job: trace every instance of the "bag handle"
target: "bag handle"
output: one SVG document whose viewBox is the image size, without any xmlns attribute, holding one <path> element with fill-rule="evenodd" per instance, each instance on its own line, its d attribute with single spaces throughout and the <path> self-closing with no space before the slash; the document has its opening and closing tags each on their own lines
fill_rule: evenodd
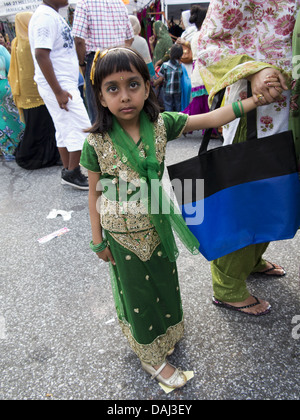
<svg viewBox="0 0 300 420">
<path fill-rule="evenodd" d="M 247 113 L 247 141 L 257 138 L 256 117 L 256 109 L 255 109 Z M 207 151 L 208 146 L 211 136 L 213 128 L 208 128 L 210 129 L 206 129 L 199 149 L 198 156 L 202 153 Z M 215 95 L 213 101 L 210 111 L 220 108 L 225 92 L 225 87 Z M 247 92 L 247 97 L 252 96 L 251 85 L 248 81 Z"/>
<path fill-rule="evenodd" d="M 206 129 L 201 143 L 198 155 L 202 153 L 207 151 L 207 149 L 211 136 L 213 128 L 208 128 L 210 129 Z M 213 101 L 210 111 L 212 111 L 218 108 L 220 108 L 225 92 L 225 88 L 224 88 L 215 95 Z"/>
</svg>

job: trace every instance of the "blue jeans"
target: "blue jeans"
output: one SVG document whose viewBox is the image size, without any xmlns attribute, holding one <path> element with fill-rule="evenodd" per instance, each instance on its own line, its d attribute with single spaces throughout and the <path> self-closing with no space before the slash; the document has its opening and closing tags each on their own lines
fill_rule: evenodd
<svg viewBox="0 0 300 420">
<path fill-rule="evenodd" d="M 180 112 L 181 110 L 181 93 L 171 94 L 166 94 L 164 91 L 164 105 L 165 111 L 173 111 Z"/>
</svg>

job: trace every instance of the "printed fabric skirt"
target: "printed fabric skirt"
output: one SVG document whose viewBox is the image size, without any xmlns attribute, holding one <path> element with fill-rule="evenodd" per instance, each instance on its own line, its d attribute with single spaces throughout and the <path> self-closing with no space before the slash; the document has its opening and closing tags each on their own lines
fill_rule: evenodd
<svg viewBox="0 0 300 420">
<path fill-rule="evenodd" d="M 121 245 L 106 231 L 106 236 L 116 264 L 114 267 L 110 262 L 110 270 L 114 299 L 118 317 L 123 333 L 127 338 L 132 349 L 142 361 L 154 365 L 162 363 L 165 359 L 167 354 L 183 336 L 184 328 L 182 306 L 176 264 L 161 256 L 161 243 L 156 247 L 149 260 L 143 261 L 134 253 Z"/>
<path fill-rule="evenodd" d="M 0 99 L 1 97 L 0 106 L 0 155 L 2 154 L 6 160 L 14 160 L 14 153 L 17 146 L 21 140 L 23 136 L 25 126 L 20 120 L 19 114 L 18 110 L 15 105 L 12 98 L 11 89 L 7 79 L 0 79 Z"/>
</svg>

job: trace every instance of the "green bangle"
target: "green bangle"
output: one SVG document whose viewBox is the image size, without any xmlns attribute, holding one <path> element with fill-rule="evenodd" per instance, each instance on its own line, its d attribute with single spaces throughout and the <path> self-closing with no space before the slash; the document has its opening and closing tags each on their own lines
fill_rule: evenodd
<svg viewBox="0 0 300 420">
<path fill-rule="evenodd" d="M 232 103 L 232 105 L 233 111 L 236 117 L 236 118 L 240 118 L 242 115 L 240 108 L 238 104 L 238 102 L 236 102 Z"/>
<path fill-rule="evenodd" d="M 241 100 L 238 100 L 238 103 L 240 106 L 242 114 L 243 117 L 245 114 L 244 108 Z"/>
<path fill-rule="evenodd" d="M 104 251 L 108 245 L 107 242 L 106 238 L 105 240 L 102 240 L 104 241 L 96 245 L 95 246 L 92 240 L 89 245 L 92 251 L 98 253 Z"/>
</svg>

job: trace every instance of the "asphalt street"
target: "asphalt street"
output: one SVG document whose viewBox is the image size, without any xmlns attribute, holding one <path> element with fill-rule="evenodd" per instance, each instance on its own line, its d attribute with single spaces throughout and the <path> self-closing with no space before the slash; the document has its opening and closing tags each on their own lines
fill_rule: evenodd
<svg viewBox="0 0 300 420">
<path fill-rule="evenodd" d="M 87 201 L 88 193 L 60 184 L 60 166 L 32 171 L 23 170 L 14 162 L 0 160 L 0 233 L 0 400 L 7 400 L 159 400 L 163 401 L 194 400 L 298 400 L 300 395 L 300 321 L 299 270 L 300 232 L 294 239 L 272 243 L 265 254 L 268 260 L 283 265 L 287 272 L 285 278 L 250 276 L 248 282 L 249 290 L 257 296 L 269 300 L 273 311 L 267 316 L 255 318 L 218 308 L 211 304 L 212 293 L 210 265 L 201 255 L 192 256 L 179 244 L 180 253 L 178 265 L 185 318 L 185 336 L 169 359 L 175 365 L 194 373 L 194 377 L 182 388 L 168 394 L 143 371 L 138 360 L 131 350 L 122 334 L 116 317 L 107 264 L 99 260 L 88 248 L 91 235 Z M 200 141 L 199 132 L 168 143 L 166 159 L 168 165 L 197 154 Z M 65 227 L 69 229 L 61 236 L 41 244 L 38 239 Z M 47 218 L 53 209 L 68 212 L 64 221 L 62 214 L 52 218 Z M 218 146 L 221 142 L 214 140 L 213 145 Z"/>
</svg>

